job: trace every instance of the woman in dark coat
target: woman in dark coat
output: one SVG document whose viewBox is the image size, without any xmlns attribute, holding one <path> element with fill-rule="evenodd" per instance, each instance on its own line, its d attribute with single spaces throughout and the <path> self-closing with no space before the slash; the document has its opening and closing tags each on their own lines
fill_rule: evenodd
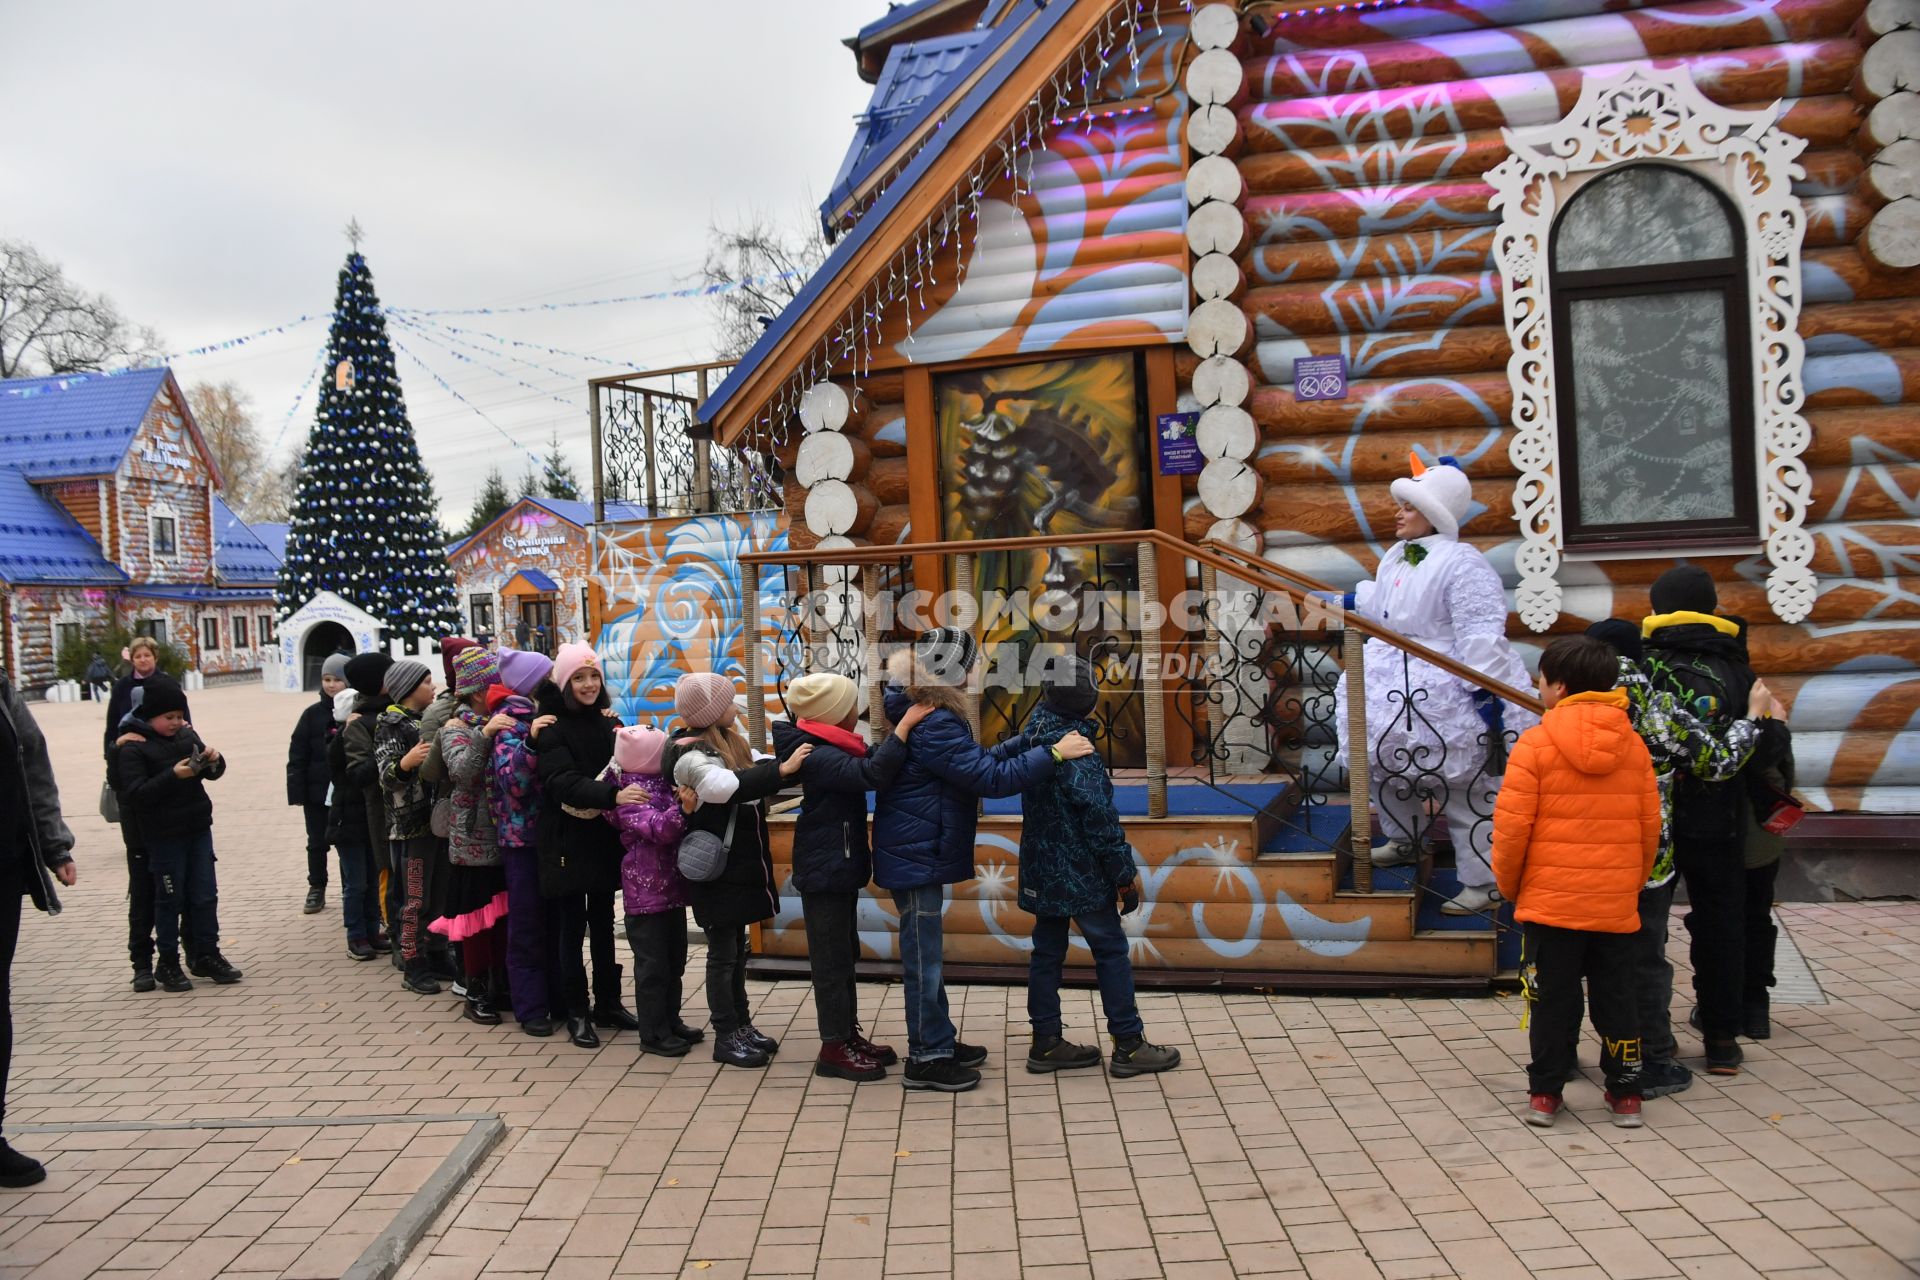
<svg viewBox="0 0 1920 1280">
<path fill-rule="evenodd" d="M 0 825 L 10 838 L 0 839 L 0 1123 L 4 1122 L 7 1078 L 11 1060 L 10 971 L 20 930 L 23 898 L 50 915 L 61 910 L 54 882 L 71 887 L 78 879 L 71 853 L 74 838 L 61 817 L 60 801 L 45 740 L 5 672 L 0 670 Z M 0 1136 L 0 1187 L 21 1188 L 41 1183 L 47 1177 L 41 1162 L 14 1150 Z"/>
<path fill-rule="evenodd" d="M 675 689 L 675 707 L 682 723 L 663 760 L 663 772 L 675 779 L 689 834 L 701 830 L 727 842 L 726 863 L 718 878 L 690 884 L 691 907 L 708 940 L 706 988 L 715 1034 L 714 1061 L 741 1067 L 765 1067 L 780 1045 L 752 1026 L 745 985 L 749 926 L 773 917 L 778 904 L 764 804 L 812 754 L 812 745 L 801 745 L 784 761 L 754 760 L 751 748 L 736 727 L 733 680 L 713 672 L 682 676 Z"/>
<path fill-rule="evenodd" d="M 622 973 L 614 947 L 614 899 L 620 888 L 620 866 L 623 850 L 616 830 L 601 816 L 608 807 L 640 800 L 638 787 L 623 791 L 604 778 L 612 759 L 618 720 L 609 715 L 610 700 L 592 648 L 569 644 L 556 656 L 551 679 L 535 691 L 539 715 L 532 727 L 532 741 L 544 801 L 539 818 L 538 850 L 541 891 L 557 903 L 556 968 L 567 1005 L 569 1038 L 581 1048 L 596 1048 L 600 1042 L 594 1028 L 638 1030 L 637 1018 L 622 1004 Z M 591 1004 L 581 945 L 590 936 L 593 958 Z"/>
</svg>

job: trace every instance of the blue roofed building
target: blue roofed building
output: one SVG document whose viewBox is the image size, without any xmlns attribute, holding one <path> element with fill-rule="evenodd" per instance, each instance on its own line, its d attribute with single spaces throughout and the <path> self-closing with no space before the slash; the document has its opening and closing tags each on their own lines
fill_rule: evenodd
<svg viewBox="0 0 1920 1280">
<path fill-rule="evenodd" d="M 592 503 L 530 496 L 521 498 L 491 522 L 454 545 L 448 553 L 469 635 L 495 635 L 507 646 L 552 653 L 560 642 L 591 640 L 593 554 L 589 530 L 594 515 Z M 610 500 L 605 514 L 610 522 L 644 519 L 644 509 Z"/>
<path fill-rule="evenodd" d="M 83 373 L 0 381 L 0 660 L 24 689 L 39 690 L 56 679 L 62 650 L 86 647 L 110 623 L 162 639 L 182 650 L 191 668 L 209 675 L 256 670 L 274 640 L 273 588 L 279 554 L 221 501 L 219 470 L 169 369 L 157 368 L 114 373 Z"/>
</svg>

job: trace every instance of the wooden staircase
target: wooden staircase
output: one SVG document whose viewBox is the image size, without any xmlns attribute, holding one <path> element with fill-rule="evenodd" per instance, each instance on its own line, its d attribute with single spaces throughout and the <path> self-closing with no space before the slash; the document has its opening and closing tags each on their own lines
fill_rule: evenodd
<svg viewBox="0 0 1920 1280">
<path fill-rule="evenodd" d="M 1126 815 L 1129 788 L 1118 788 L 1125 827 L 1140 869 L 1144 905 L 1127 923 L 1137 981 L 1144 985 L 1314 989 L 1380 989 L 1400 987 L 1486 987 L 1499 969 L 1496 932 L 1484 921 L 1441 918 L 1412 876 L 1377 870 L 1374 893 L 1353 893 L 1347 869 L 1348 811 L 1338 804 L 1301 805 L 1284 786 L 1221 788 L 1175 782 L 1167 818 Z M 1021 818 L 1011 803 L 989 805 L 976 834 L 976 877 L 951 887 L 944 925 L 946 965 L 953 976 L 970 980 L 1024 981 L 1033 918 L 1016 905 Z M 760 928 L 752 970 L 763 977 L 805 974 L 806 940 L 799 899 L 789 883 L 793 817 L 776 815 L 772 823 L 776 878 L 783 892 L 779 916 Z M 859 908 L 864 974 L 897 974 L 896 916 L 888 893 L 870 886 Z M 1091 982 L 1091 957 L 1077 939 L 1069 953 L 1070 980 Z"/>
</svg>

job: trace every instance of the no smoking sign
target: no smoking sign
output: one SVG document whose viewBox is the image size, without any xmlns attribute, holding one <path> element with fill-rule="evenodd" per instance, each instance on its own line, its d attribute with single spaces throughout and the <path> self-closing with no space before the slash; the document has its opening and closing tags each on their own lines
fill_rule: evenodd
<svg viewBox="0 0 1920 1280">
<path fill-rule="evenodd" d="M 1298 401 L 1334 400 L 1346 398 L 1348 381 L 1347 361 L 1344 355 L 1318 356 L 1294 359 L 1295 396 Z"/>
</svg>

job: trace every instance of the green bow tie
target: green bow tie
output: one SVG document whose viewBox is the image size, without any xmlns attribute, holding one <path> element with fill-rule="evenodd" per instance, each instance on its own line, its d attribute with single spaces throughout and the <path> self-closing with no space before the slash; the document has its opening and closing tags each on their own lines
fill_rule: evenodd
<svg viewBox="0 0 1920 1280">
<path fill-rule="evenodd" d="M 1427 556 L 1428 550 L 1424 545 L 1417 542 L 1409 542 L 1404 553 L 1404 558 L 1410 566 L 1417 567 Z"/>
</svg>

